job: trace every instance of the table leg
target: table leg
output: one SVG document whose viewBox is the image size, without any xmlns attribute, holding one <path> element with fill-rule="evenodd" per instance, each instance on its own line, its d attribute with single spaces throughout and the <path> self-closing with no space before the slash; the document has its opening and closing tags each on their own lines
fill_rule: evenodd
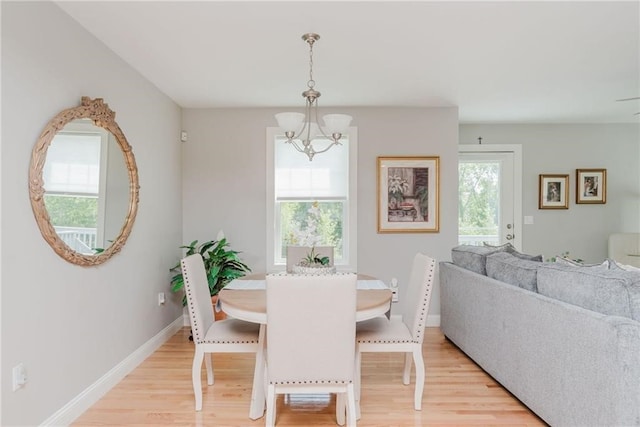
<svg viewBox="0 0 640 427">
<path fill-rule="evenodd" d="M 255 420 L 261 418 L 264 414 L 266 396 L 264 388 L 265 380 L 265 366 L 266 362 L 265 358 L 266 328 L 266 324 L 261 324 L 259 334 L 259 347 L 256 356 L 253 381 L 250 411 L 250 419 Z"/>
</svg>

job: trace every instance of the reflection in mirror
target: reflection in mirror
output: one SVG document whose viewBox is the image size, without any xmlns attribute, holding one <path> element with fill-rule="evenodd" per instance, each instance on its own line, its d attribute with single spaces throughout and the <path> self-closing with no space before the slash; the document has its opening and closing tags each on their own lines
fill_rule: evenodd
<svg viewBox="0 0 640 427">
<path fill-rule="evenodd" d="M 30 192 L 33 211 L 43 236 L 60 256 L 72 263 L 85 266 L 101 264 L 121 249 L 130 233 L 137 209 L 139 191 L 137 169 L 131 148 L 115 120 L 115 115 L 101 99 L 92 100 L 83 96 L 81 106 L 62 111 L 48 123 L 33 151 L 30 172 Z"/>
<path fill-rule="evenodd" d="M 44 200 L 50 221 L 59 237 L 74 251 L 88 255 L 94 255 L 99 248 L 106 248 L 116 239 L 127 213 L 128 201 L 128 176 L 124 158 L 113 135 L 104 129 L 96 126 L 89 119 L 77 119 L 69 123 L 55 135 L 49 147 L 43 173 L 45 193 Z"/>
</svg>

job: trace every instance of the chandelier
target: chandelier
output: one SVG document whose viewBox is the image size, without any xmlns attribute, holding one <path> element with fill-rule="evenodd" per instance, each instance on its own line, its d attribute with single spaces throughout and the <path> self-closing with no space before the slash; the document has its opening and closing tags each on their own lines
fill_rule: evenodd
<svg viewBox="0 0 640 427">
<path fill-rule="evenodd" d="M 352 117 L 344 114 L 328 114 L 323 116 L 324 126 L 320 126 L 318 119 L 318 99 L 321 93 L 315 89 L 315 82 L 313 78 L 313 45 L 321 37 L 314 33 L 307 33 L 301 37 L 309 46 L 309 79 L 307 83 L 308 89 L 301 94 L 306 99 L 305 113 L 285 112 L 274 115 L 279 126 L 284 132 L 287 139 L 285 142 L 290 144 L 298 151 L 307 155 L 312 162 L 314 155 L 325 152 L 335 145 L 341 145 L 340 139 L 349 127 Z M 323 148 L 316 149 L 313 144 L 318 137 L 323 137 L 328 140 Z"/>
</svg>

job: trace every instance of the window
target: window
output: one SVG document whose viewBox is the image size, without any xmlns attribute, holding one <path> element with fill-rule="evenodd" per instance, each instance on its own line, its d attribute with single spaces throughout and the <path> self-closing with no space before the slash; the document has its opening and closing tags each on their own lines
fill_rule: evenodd
<svg viewBox="0 0 640 427">
<path fill-rule="evenodd" d="M 350 128 L 348 135 L 343 136 L 342 145 L 335 146 L 325 153 L 319 154 L 311 161 L 285 142 L 286 138 L 280 134 L 278 128 L 269 128 L 267 132 L 267 246 L 267 271 L 284 270 L 286 262 L 286 247 L 291 244 L 304 246 L 321 245 L 334 246 L 334 264 L 341 270 L 356 271 L 356 217 L 357 137 L 355 128 Z"/>
<path fill-rule="evenodd" d="M 43 176 L 45 191 L 44 202 L 52 224 L 62 240 L 75 251 L 85 254 L 94 254 L 94 248 L 103 246 L 103 237 L 98 231 L 104 216 L 104 201 L 100 196 L 101 188 L 104 184 L 102 161 L 106 147 L 107 132 L 103 131 L 89 130 L 84 123 L 71 123 L 65 127 L 64 131 L 58 132 L 52 140 L 47 152 L 47 161 L 43 170 Z"/>
</svg>

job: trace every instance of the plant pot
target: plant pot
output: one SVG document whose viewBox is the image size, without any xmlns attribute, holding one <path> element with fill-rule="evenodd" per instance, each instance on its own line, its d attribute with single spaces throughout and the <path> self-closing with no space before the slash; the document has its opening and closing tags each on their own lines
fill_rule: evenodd
<svg viewBox="0 0 640 427">
<path fill-rule="evenodd" d="M 216 306 L 218 301 L 218 295 L 215 295 L 211 297 L 214 312 L 214 316 L 216 321 L 221 320 L 223 320 L 227 318 L 227 316 L 225 312 L 221 310 L 219 311 L 216 310 Z"/>
</svg>

